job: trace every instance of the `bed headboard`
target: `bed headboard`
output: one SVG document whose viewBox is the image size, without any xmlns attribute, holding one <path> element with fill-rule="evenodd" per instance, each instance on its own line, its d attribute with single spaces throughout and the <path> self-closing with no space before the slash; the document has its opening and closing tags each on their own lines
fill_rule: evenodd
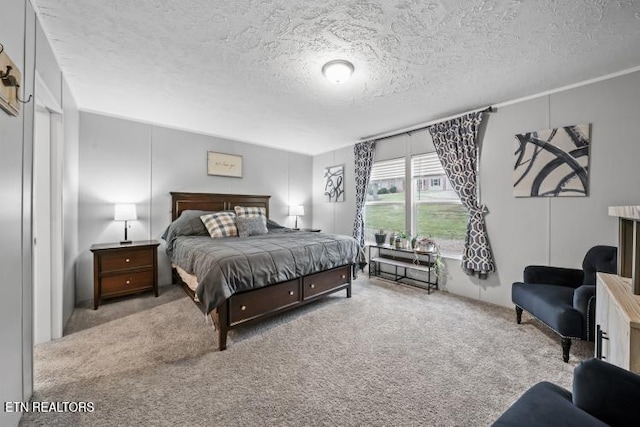
<svg viewBox="0 0 640 427">
<path fill-rule="evenodd" d="M 197 210 L 214 211 L 233 210 L 234 206 L 265 207 L 267 216 L 269 218 L 269 200 L 271 196 L 259 195 L 216 194 L 209 193 L 170 192 L 172 199 L 172 222 L 185 210 Z"/>
</svg>

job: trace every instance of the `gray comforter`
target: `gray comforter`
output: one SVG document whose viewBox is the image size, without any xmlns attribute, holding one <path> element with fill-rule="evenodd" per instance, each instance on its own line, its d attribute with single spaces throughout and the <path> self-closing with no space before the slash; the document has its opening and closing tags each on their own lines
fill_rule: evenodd
<svg viewBox="0 0 640 427">
<path fill-rule="evenodd" d="M 234 237 L 216 239 L 204 236 L 179 236 L 170 243 L 167 251 L 173 264 L 196 276 L 199 282 L 195 292 L 208 313 L 235 293 L 284 281 L 336 267 L 357 263 L 360 251 L 358 243 L 351 237 L 338 235 L 282 229 L 271 230 L 268 234 L 243 238 Z"/>
</svg>

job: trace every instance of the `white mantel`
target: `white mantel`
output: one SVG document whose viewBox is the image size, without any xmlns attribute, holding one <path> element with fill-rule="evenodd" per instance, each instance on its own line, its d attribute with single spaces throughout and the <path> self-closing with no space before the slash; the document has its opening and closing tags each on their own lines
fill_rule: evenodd
<svg viewBox="0 0 640 427">
<path fill-rule="evenodd" d="M 636 220 L 640 220 L 640 206 L 610 206 L 608 209 L 609 216 L 613 216 L 628 219 Z"/>
</svg>

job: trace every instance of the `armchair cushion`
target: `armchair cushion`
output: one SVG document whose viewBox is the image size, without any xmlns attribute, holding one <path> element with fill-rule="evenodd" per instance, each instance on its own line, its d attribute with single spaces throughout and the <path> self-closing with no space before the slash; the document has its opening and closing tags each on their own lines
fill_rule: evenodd
<svg viewBox="0 0 640 427">
<path fill-rule="evenodd" d="M 638 425 L 640 414 L 637 409 L 640 398 L 640 376 L 619 367 L 597 359 L 590 359 L 579 364 L 574 371 L 573 390 L 573 403 L 578 407 L 610 425 L 620 426 L 631 425 Z"/>
<path fill-rule="evenodd" d="M 548 382 L 540 382 L 529 389 L 497 420 L 493 423 L 494 427 L 511 426 L 515 427 L 538 426 L 557 426 L 570 427 L 603 426 L 607 425 L 588 413 L 581 410 L 572 403 L 572 394 L 568 390 Z"/>
<path fill-rule="evenodd" d="M 515 403 L 496 420 L 493 426 L 512 426 L 516 427 L 529 426 L 637 426 L 639 414 L 637 407 L 640 397 L 640 375 L 638 375 L 598 359 L 590 359 L 580 363 L 574 370 L 574 376 L 572 393 L 565 389 L 548 382 L 538 383 L 525 392 Z"/>
<path fill-rule="evenodd" d="M 574 288 L 569 287 L 545 284 L 534 284 L 517 282 L 512 285 L 512 299 L 515 304 L 524 309 L 561 335 L 565 337 L 583 338 L 583 316 L 580 310 L 574 309 Z"/>
<path fill-rule="evenodd" d="M 528 266 L 524 269 L 523 278 L 524 283 L 542 283 L 552 285 L 568 286 L 569 287 L 575 288 L 583 284 L 584 274 L 582 270 L 570 268 L 566 268 L 547 266 Z"/>
</svg>

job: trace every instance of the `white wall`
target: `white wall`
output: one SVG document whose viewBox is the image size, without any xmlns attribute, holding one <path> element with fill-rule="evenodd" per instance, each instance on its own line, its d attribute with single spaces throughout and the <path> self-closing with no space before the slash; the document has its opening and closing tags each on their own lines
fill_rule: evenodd
<svg viewBox="0 0 640 427">
<path fill-rule="evenodd" d="M 0 347 L 0 364 L 2 368 L 0 379 L 0 402 L 21 401 L 27 400 L 31 397 L 33 372 L 32 359 L 33 348 L 32 329 L 32 265 L 31 194 L 34 102 L 22 105 L 22 114 L 18 117 L 12 117 L 0 110 L 0 143 L 2 147 L 0 158 L 0 198 L 3 202 L 3 208 L 0 212 L 0 269 L 3 275 L 3 284 L 0 288 Z M 73 132 L 77 133 L 77 123 L 72 120 L 73 113 L 78 114 L 70 93 L 66 87 L 66 101 L 62 91 L 62 77 L 54 56 L 39 25 L 31 3 L 25 0 L 9 0 L 3 2 L 3 8 L 0 14 L 0 42 L 22 73 L 23 79 L 24 99 L 34 93 L 36 61 L 40 75 L 50 83 L 54 94 L 71 118 L 65 127 L 69 134 L 64 136 L 65 148 L 64 160 L 67 176 L 62 182 L 69 183 L 74 173 L 73 147 Z M 63 221 L 67 224 L 64 238 L 70 249 L 75 245 L 73 212 L 75 208 L 73 183 L 65 187 L 64 194 L 67 198 Z M 70 315 L 73 299 L 74 277 L 65 278 L 65 319 Z M 18 425 L 20 413 L 7 413 L 3 409 L 0 413 L 0 426 Z M 75 259 L 75 253 L 65 251 L 64 263 L 71 270 Z"/>
<path fill-rule="evenodd" d="M 0 363 L 2 370 L 0 385 L 0 402 L 11 401 L 21 401 L 23 396 L 22 378 L 23 374 L 22 358 L 23 334 L 22 328 L 23 288 L 22 227 L 23 221 L 22 202 L 22 167 L 24 114 L 19 117 L 13 117 L 0 110 L 0 141 L 2 153 L 0 157 L 0 198 L 3 202 L 3 207 L 0 211 L 0 270 L 3 276 L 3 283 L 0 288 Z M 17 67 L 24 72 L 24 45 L 25 5 L 23 1 L 13 0 L 3 3 L 3 10 L 0 16 L 0 42 Z M 5 413 L 3 409 L 0 413 L 0 425 L 17 425 L 19 414 Z"/>
<path fill-rule="evenodd" d="M 640 154 L 638 113 L 640 109 L 640 71 L 630 74 L 505 107 L 490 115 L 487 124 L 481 163 L 482 198 L 492 212 L 485 218 L 499 271 L 488 280 L 471 283 L 460 283 L 461 287 L 478 286 L 478 298 L 511 307 L 510 287 L 512 282 L 520 279 L 525 265 L 535 263 L 574 267 L 579 267 L 586 251 L 592 246 L 598 244 L 617 245 L 617 219 L 608 216 L 607 207 L 613 205 L 640 205 L 640 169 L 637 164 Z M 589 197 L 553 198 L 517 198 L 512 197 L 513 134 L 579 123 L 591 123 Z"/>
<path fill-rule="evenodd" d="M 312 178 L 313 184 L 313 223 L 309 225 L 324 232 L 347 235 L 351 236 L 355 217 L 355 178 L 354 155 L 353 146 L 318 155 L 313 158 Z M 326 202 L 324 196 L 324 168 L 338 165 L 344 165 L 344 173 L 345 191 L 344 202 Z"/>
<path fill-rule="evenodd" d="M 491 211 L 485 218 L 498 271 L 485 280 L 465 275 L 460 268 L 458 260 L 446 259 L 448 274 L 443 289 L 454 293 L 505 306 L 511 307 L 511 283 L 521 279 L 523 267 L 530 264 L 556 265 L 579 268 L 584 255 L 591 246 L 598 244 L 617 245 L 617 221 L 606 214 L 609 205 L 640 205 L 640 169 L 637 165 L 640 154 L 638 113 L 640 109 L 640 71 L 625 75 L 553 94 L 501 107 L 486 117 L 480 168 L 481 198 Z M 514 134 L 580 123 L 591 123 L 589 197 L 545 198 L 513 198 Z M 353 154 L 351 147 L 318 155 L 313 159 L 314 205 L 314 227 L 323 227 L 326 231 L 350 234 L 355 206 L 354 195 L 348 192 L 353 188 Z M 346 185 L 348 199 L 342 204 L 324 202 L 322 198 L 322 172 L 326 166 L 342 163 L 347 164 Z M 380 143 L 387 159 L 394 153 L 416 152 L 415 139 L 402 137 L 393 139 L 393 144 Z M 324 212 L 326 219 L 322 219 L 318 212 Z"/>
<path fill-rule="evenodd" d="M 119 201 L 137 203 L 138 220 L 132 222 L 129 237 L 135 240 L 156 239 L 163 243 L 160 236 L 171 221 L 170 191 L 252 194 L 270 195 L 270 218 L 284 225 L 293 225 L 293 218 L 288 216 L 288 204 L 303 204 L 309 214 L 303 217 L 299 225 L 310 226 L 313 218 L 311 210 L 311 179 L 312 157 L 280 150 L 100 115 L 82 112 L 80 116 L 79 185 L 79 252 L 76 300 L 81 301 L 93 298 L 93 261 L 89 247 L 95 243 L 116 242 L 123 239 L 123 223 L 113 221 L 113 204 Z M 243 159 L 243 178 L 232 178 L 206 175 L 207 150 L 240 155 Z M 163 244 L 159 251 L 159 285 L 171 284 L 170 264 L 165 254 Z"/>
</svg>

